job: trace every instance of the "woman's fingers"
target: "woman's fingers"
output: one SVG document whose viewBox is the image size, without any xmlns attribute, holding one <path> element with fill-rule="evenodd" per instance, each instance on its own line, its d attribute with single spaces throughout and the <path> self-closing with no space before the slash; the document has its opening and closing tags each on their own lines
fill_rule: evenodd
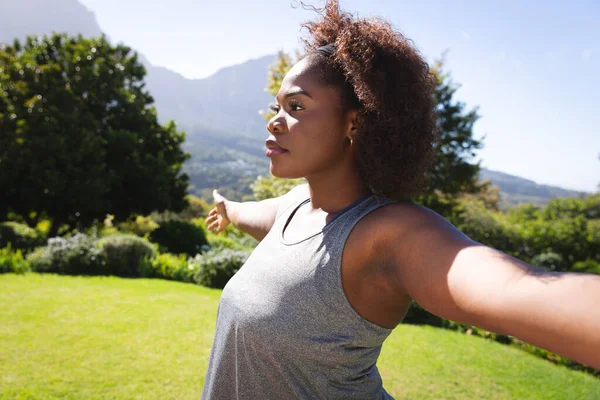
<svg viewBox="0 0 600 400">
<path fill-rule="evenodd" d="M 214 221 L 216 222 L 211 223 L 208 227 L 207 229 L 209 230 L 213 230 L 219 226 L 219 222 L 218 221 Z"/>
</svg>

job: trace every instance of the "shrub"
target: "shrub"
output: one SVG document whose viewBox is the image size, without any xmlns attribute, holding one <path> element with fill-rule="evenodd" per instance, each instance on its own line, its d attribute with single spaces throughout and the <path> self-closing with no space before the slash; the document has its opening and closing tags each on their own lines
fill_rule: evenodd
<svg viewBox="0 0 600 400">
<path fill-rule="evenodd" d="M 258 241 L 248 234 L 236 228 L 232 225 L 228 225 L 223 231 L 218 234 L 207 230 L 205 220 L 200 218 L 191 220 L 193 223 L 202 228 L 206 233 L 207 242 L 209 247 L 214 250 L 221 249 L 230 249 L 251 251 L 258 245 Z"/>
<path fill-rule="evenodd" d="M 95 239 L 82 233 L 78 233 L 69 238 L 54 237 L 48 240 L 48 245 L 33 252 L 27 258 L 30 263 L 32 270 L 39 272 L 53 272 L 61 274 L 74 275 L 108 275 L 104 258 L 99 248 L 97 248 Z"/>
<path fill-rule="evenodd" d="M 140 265 L 140 277 L 156 278 L 186 282 L 194 282 L 194 274 L 198 266 L 197 264 L 188 262 L 187 256 L 183 254 L 179 255 L 161 254 L 153 258 L 145 258 Z"/>
<path fill-rule="evenodd" d="M 13 222 L 4 222 L 0 224 L 0 248 L 6 247 L 10 242 L 13 249 L 20 249 L 26 251 L 34 250 L 34 248 L 43 244 L 43 237 L 35 230 L 24 224 Z"/>
<path fill-rule="evenodd" d="M 185 197 L 189 205 L 180 213 L 180 217 L 186 220 L 190 220 L 196 218 L 202 218 L 207 216 L 211 208 L 212 208 L 205 200 L 193 195 L 189 195 Z"/>
<path fill-rule="evenodd" d="M 197 255 L 192 262 L 200 265 L 196 273 L 194 278 L 197 283 L 204 286 L 215 288 L 223 288 L 229 280 L 242 266 L 246 261 L 250 253 L 246 251 L 226 249 L 224 250 L 212 250 L 202 255 Z"/>
<path fill-rule="evenodd" d="M 552 252 L 546 252 L 537 255 L 532 258 L 531 264 L 540 267 L 553 271 L 561 271 L 565 270 L 565 263 L 562 256 L 556 253 Z"/>
<path fill-rule="evenodd" d="M 179 254 L 183 253 L 192 256 L 196 255 L 202 251 L 202 246 L 207 244 L 206 236 L 203 229 L 190 222 L 171 220 L 162 223 L 159 228 L 153 231 L 150 235 L 150 241 L 157 243 L 161 247 L 161 251 L 165 250 L 170 253 Z"/>
<path fill-rule="evenodd" d="M 132 233 L 138 236 L 142 237 L 150 233 L 158 228 L 160 226 L 149 216 L 141 216 L 137 215 L 134 220 L 129 220 L 118 224 L 119 229 L 126 232 Z"/>
<path fill-rule="evenodd" d="M 30 267 L 29 262 L 25 260 L 20 249 L 12 250 L 10 243 L 8 247 L 0 249 L 0 273 L 13 273 L 22 274 L 26 272 L 30 271 Z"/>
<path fill-rule="evenodd" d="M 156 254 L 156 249 L 147 241 L 134 235 L 126 235 L 123 234 L 105 237 L 98 242 L 98 246 L 101 250 L 101 254 L 105 261 L 106 267 L 106 271 L 112 275 L 124 277 L 136 277 L 140 276 L 140 264 L 144 258 L 153 258 Z"/>
<path fill-rule="evenodd" d="M 589 260 L 582 261 L 575 263 L 573 267 L 573 271 L 578 272 L 584 272 L 589 273 L 600 274 L 600 263 L 595 261 L 591 259 L 587 259 Z"/>
</svg>

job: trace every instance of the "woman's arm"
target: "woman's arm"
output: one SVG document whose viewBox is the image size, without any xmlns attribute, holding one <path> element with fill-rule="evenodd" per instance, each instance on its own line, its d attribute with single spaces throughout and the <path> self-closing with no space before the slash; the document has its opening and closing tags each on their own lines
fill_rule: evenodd
<svg viewBox="0 0 600 400">
<path fill-rule="evenodd" d="M 396 277 L 402 284 L 407 294 L 422 306 L 438 316 L 466 324 L 475 325 L 494 332 L 507 334 L 594 368 L 600 368 L 600 276 L 580 273 L 553 273 L 537 268 L 471 240 L 439 215 L 422 207 L 402 205 L 396 208 L 397 218 L 396 241 L 392 248 Z"/>
<path fill-rule="evenodd" d="M 265 237 L 273 225 L 275 221 L 279 207 L 293 196 L 298 195 L 299 191 L 307 191 L 306 185 L 301 185 L 294 188 L 284 195 L 279 197 L 260 201 L 244 202 L 235 202 L 226 199 L 215 190 L 213 194 L 215 206 L 210 212 L 206 221 L 209 230 L 213 230 L 218 234 L 230 223 L 239 229 L 249 234 L 260 241 Z"/>
</svg>

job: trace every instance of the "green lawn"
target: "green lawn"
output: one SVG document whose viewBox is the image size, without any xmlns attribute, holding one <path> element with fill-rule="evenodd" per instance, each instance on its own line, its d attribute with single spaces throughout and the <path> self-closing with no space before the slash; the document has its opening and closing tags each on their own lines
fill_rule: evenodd
<svg viewBox="0 0 600 400">
<path fill-rule="evenodd" d="M 219 291 L 183 283 L 144 279 L 132 280 L 110 277 L 72 277 L 32 274 L 22 276 L 7 274 L 0 277 L 0 399 L 199 399 L 214 331 Z M 481 339 L 439 329 L 401 325 L 385 343 L 379 365 L 386 389 L 398 399 L 600 399 L 600 380 L 547 362 L 519 350 Z"/>
</svg>

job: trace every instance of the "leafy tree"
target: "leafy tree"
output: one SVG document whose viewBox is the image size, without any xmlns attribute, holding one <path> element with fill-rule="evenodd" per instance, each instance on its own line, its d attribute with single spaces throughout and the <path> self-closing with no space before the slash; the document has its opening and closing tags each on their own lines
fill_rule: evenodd
<svg viewBox="0 0 600 400">
<path fill-rule="evenodd" d="M 56 234 L 60 225 L 85 226 L 96 220 L 102 220 L 108 212 L 123 220 L 132 213 L 147 214 L 154 210 L 181 210 L 186 206 L 185 197 L 189 178 L 180 172 L 182 165 L 189 156 L 180 149 L 186 134 L 177 131 L 174 122 L 159 126 L 152 98 L 144 89 L 145 69 L 131 49 L 123 45 L 112 46 L 105 37 L 87 39 L 55 34 L 51 36 L 29 37 L 23 45 L 18 41 L 0 47 L 0 188 L 0 219 L 11 212 L 22 215 L 31 226 L 44 215 L 53 221 L 51 234 Z"/>
<path fill-rule="evenodd" d="M 436 193 L 441 193 L 446 196 L 455 196 L 461 193 L 472 193 L 479 192 L 481 187 L 478 183 L 479 164 L 472 163 L 476 151 L 482 147 L 482 143 L 473 138 L 473 125 L 479 118 L 477 108 L 465 112 L 465 104 L 454 99 L 454 94 L 461 87 L 452 81 L 450 74 L 444 71 L 444 55 L 441 59 L 437 60 L 431 70 L 437 80 L 434 94 L 436 102 L 436 109 L 438 117 L 438 128 L 441 134 L 437 146 L 436 159 L 434 164 L 427 174 L 429 179 L 427 194 L 432 195 Z"/>
<path fill-rule="evenodd" d="M 479 163 L 472 163 L 476 151 L 482 147 L 482 143 L 473 138 L 473 125 L 479 118 L 476 108 L 469 111 L 465 111 L 465 104 L 454 99 L 454 95 L 460 86 L 453 82 L 449 73 L 444 71 L 444 57 L 436 61 L 431 70 L 437 80 L 434 96 L 437 104 L 436 108 L 438 115 L 438 126 L 441 134 L 437 146 L 437 156 L 434 164 L 427 173 L 429 182 L 424 194 L 415 200 L 445 215 L 450 215 L 457 204 L 457 198 L 464 193 L 484 193 L 485 202 L 497 207 L 497 195 L 488 183 L 478 184 Z M 275 96 L 285 75 L 293 65 L 291 57 L 281 51 L 277 60 L 269 69 L 266 91 Z M 268 186 L 268 180 L 272 180 L 272 187 L 284 187 L 281 183 L 274 182 L 276 178 L 261 177 L 254 185 L 260 189 Z M 262 111 L 263 116 L 267 119 L 272 118 L 272 113 Z M 300 180 L 293 183 L 292 187 L 302 182 Z"/>
<path fill-rule="evenodd" d="M 303 179 L 285 179 L 272 176 L 267 177 L 259 176 L 256 181 L 250 185 L 254 195 L 254 199 L 258 201 L 281 196 L 285 194 L 297 185 L 307 182 Z"/>
<path fill-rule="evenodd" d="M 283 51 L 279 51 L 277 60 L 269 67 L 267 82 L 267 86 L 265 91 L 275 97 L 280 89 L 283 80 L 288 71 L 293 67 L 294 63 L 291 57 Z M 267 121 L 271 119 L 274 115 L 274 111 L 269 110 L 260 112 Z"/>
</svg>

